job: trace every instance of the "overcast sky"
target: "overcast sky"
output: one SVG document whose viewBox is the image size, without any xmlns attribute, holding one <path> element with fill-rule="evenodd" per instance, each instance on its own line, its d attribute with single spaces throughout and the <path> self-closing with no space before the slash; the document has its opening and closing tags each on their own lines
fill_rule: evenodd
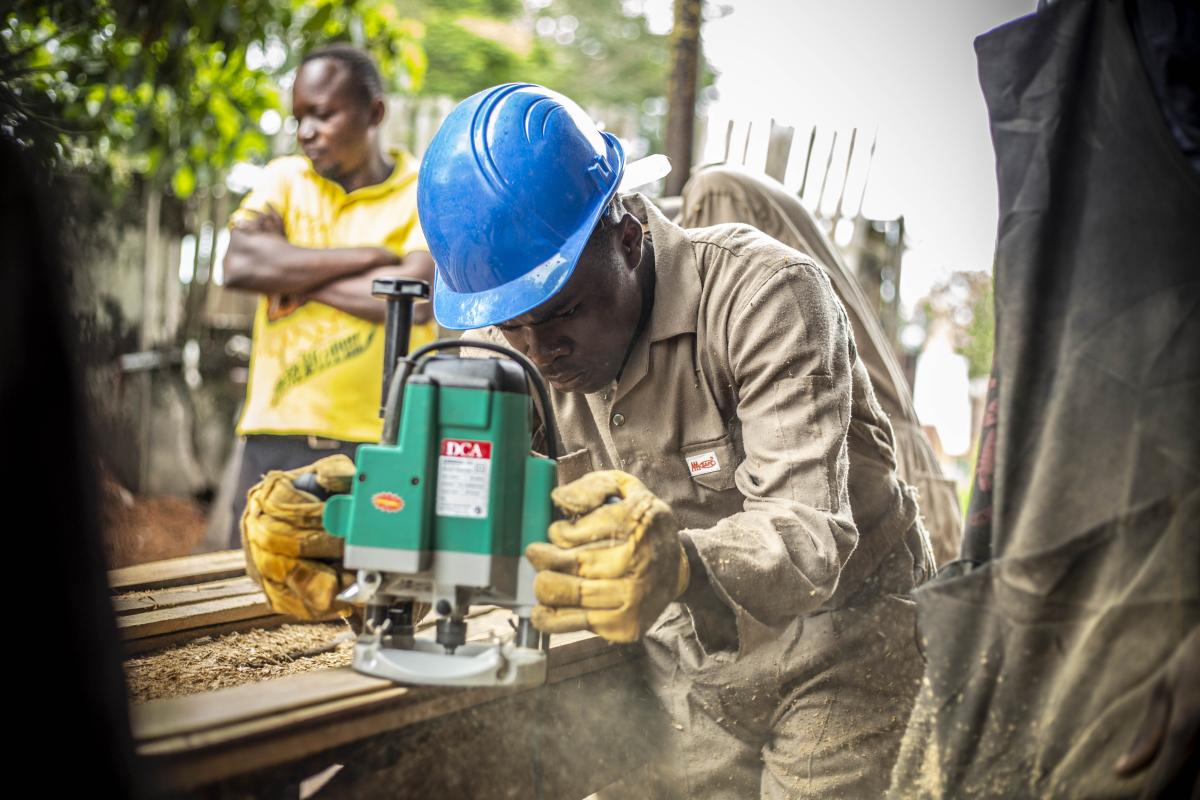
<svg viewBox="0 0 1200 800">
<path fill-rule="evenodd" d="M 878 145 L 863 206 L 866 215 L 878 217 L 905 215 L 913 248 L 906 256 L 901 295 L 907 306 L 921 297 L 932 283 L 954 270 L 991 270 L 997 219 L 994 161 L 973 46 L 975 36 L 1033 10 L 1034 0 L 713 0 L 732 6 L 732 14 L 707 22 L 702 30 L 708 59 L 720 73 L 717 83 L 719 97 L 711 111 L 720 142 L 710 141 L 707 154 L 724 151 L 724 119 L 751 120 L 764 137 L 771 117 L 800 130 L 786 182 L 798 188 L 811 125 L 821 126 L 818 151 L 836 129 L 840 131 L 835 163 L 843 166 L 851 127 L 861 130 L 846 203 L 856 207 L 872 134 L 878 129 Z M 647 0 L 646 9 L 656 27 L 670 24 L 670 0 Z M 751 160 L 766 147 L 751 134 Z M 831 184 L 826 206 L 837 199 Z"/>
</svg>

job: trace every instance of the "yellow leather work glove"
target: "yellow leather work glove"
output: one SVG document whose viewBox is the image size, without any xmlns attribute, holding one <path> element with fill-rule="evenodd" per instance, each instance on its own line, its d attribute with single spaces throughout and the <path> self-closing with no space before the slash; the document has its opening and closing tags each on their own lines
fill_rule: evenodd
<svg viewBox="0 0 1200 800">
<path fill-rule="evenodd" d="M 311 493 L 297 489 L 292 482 L 304 473 L 315 473 L 317 484 L 334 494 L 349 491 L 355 472 L 354 464 L 347 456 L 339 454 L 324 458 L 307 467 L 288 471 L 271 471 L 248 492 L 246 508 L 241 520 L 242 541 L 247 557 L 247 570 L 262 586 L 272 608 L 277 612 L 308 620 L 332 616 L 345 607 L 334 598 L 354 578 L 340 569 L 344 541 L 325 532 L 322 522 L 324 502 Z"/>
<path fill-rule="evenodd" d="M 634 642 L 648 630 L 665 608 L 686 590 L 690 578 L 687 559 L 678 536 L 679 526 L 670 507 L 650 492 L 635 476 L 616 470 L 594 472 L 551 492 L 554 503 L 573 519 L 554 522 L 549 529 L 550 543 L 532 543 L 524 553 L 538 571 L 533 587 L 540 604 L 533 609 L 532 622 L 544 633 L 559 633 L 588 629 L 613 642 Z"/>
</svg>

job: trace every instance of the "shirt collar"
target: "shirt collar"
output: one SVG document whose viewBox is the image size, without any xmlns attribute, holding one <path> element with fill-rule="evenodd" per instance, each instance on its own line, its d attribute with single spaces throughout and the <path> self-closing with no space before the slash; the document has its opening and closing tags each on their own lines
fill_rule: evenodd
<svg viewBox="0 0 1200 800">
<path fill-rule="evenodd" d="M 621 400 L 648 375 L 650 345 L 656 342 L 696 331 L 701 291 L 701 286 L 694 249 L 684 229 L 672 223 L 643 195 L 636 194 L 622 198 L 625 205 L 643 224 L 649 233 L 654 255 L 655 283 L 653 305 L 646 328 L 635 341 L 613 396 L 613 403 Z"/>
<path fill-rule="evenodd" d="M 382 182 L 361 187 L 347 194 L 341 185 L 327 179 L 317 173 L 311 162 L 306 159 L 308 173 L 316 180 L 327 184 L 346 202 L 368 199 L 384 195 L 409 184 L 416 179 L 416 171 L 410 168 L 410 157 L 405 151 L 398 149 L 388 149 L 387 154 L 394 163 L 393 171 Z"/>
<path fill-rule="evenodd" d="M 702 288 L 694 248 L 685 230 L 667 219 L 650 200 L 640 193 L 622 198 L 624 205 L 647 227 L 654 253 L 655 285 L 654 304 L 643 336 L 653 342 L 696 331 L 701 292 Z"/>
</svg>

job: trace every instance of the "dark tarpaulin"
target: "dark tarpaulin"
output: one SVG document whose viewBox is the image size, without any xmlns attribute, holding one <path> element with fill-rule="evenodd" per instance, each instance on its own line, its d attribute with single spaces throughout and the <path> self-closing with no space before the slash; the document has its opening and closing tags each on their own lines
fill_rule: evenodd
<svg viewBox="0 0 1200 800">
<path fill-rule="evenodd" d="M 894 773 L 892 795 L 898 797 L 1122 797 L 1137 794 L 1145 774 L 1118 780 L 1112 767 L 1132 741 L 1155 678 L 1200 620 L 1200 178 L 1191 170 L 1161 112 L 1130 32 L 1123 4 L 1114 0 L 1065 0 L 978 38 L 976 45 L 998 163 L 1000 218 L 996 268 L 997 331 L 994 374 L 976 489 L 963 546 L 964 559 L 917 593 L 927 673 Z"/>
</svg>

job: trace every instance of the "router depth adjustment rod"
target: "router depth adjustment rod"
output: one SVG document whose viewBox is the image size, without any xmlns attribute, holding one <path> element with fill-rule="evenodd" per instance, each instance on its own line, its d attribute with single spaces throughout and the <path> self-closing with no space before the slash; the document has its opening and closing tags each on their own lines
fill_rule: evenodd
<svg viewBox="0 0 1200 800">
<path fill-rule="evenodd" d="M 418 300 L 428 300 L 430 296 L 429 285 L 424 281 L 401 278 L 374 279 L 372 286 L 372 296 L 386 300 L 384 368 L 380 414 L 381 418 L 385 416 L 389 388 L 398 359 L 407 355 L 409 349 L 414 303 Z"/>
</svg>

